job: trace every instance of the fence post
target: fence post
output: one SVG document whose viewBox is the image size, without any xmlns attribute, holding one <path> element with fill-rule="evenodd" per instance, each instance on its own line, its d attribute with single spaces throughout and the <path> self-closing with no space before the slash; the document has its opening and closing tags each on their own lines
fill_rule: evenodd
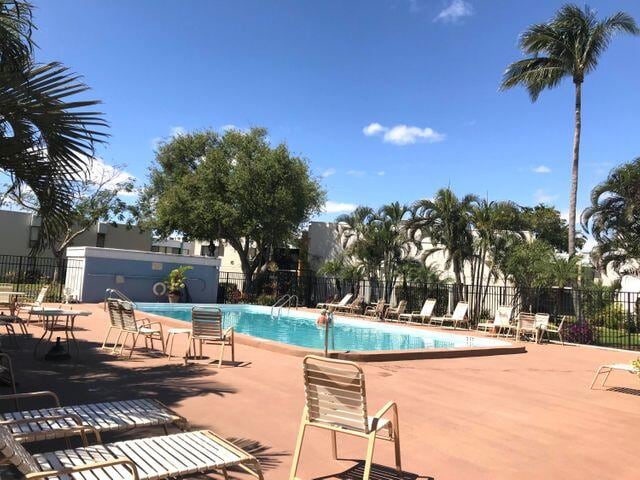
<svg viewBox="0 0 640 480">
<path fill-rule="evenodd" d="M 19 258 L 19 266 L 18 270 L 17 279 L 16 291 L 20 291 L 20 286 L 22 282 L 22 276 L 23 262 L 23 258 L 21 255 Z"/>
</svg>

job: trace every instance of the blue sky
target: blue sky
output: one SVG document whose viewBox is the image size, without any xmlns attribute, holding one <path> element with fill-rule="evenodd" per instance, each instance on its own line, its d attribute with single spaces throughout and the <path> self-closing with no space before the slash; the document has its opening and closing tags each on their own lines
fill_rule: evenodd
<svg viewBox="0 0 640 480">
<path fill-rule="evenodd" d="M 93 0 L 35 1 L 39 61 L 59 60 L 84 76 L 111 124 L 111 142 L 98 153 L 109 164 L 127 164 L 126 170 L 143 183 L 154 156 L 154 141 L 180 132 L 204 128 L 266 126 L 274 142 L 286 141 L 294 152 L 306 158 L 328 192 L 329 211 L 320 218 L 328 220 L 360 203 L 375 207 L 396 200 L 407 203 L 433 194 L 436 189 L 449 185 L 459 194 L 474 193 L 527 205 L 545 202 L 567 210 L 573 127 L 573 86 L 569 81 L 532 104 L 524 90 L 497 91 L 505 65 L 519 58 L 517 35 L 530 24 L 547 20 L 563 1 L 464 0 L 290 1 L 240 0 L 229 1 Z M 587 205 L 590 188 L 614 166 L 638 156 L 638 122 L 634 114 L 640 110 L 639 64 L 640 38 L 618 37 L 604 55 L 597 71 L 587 78 L 583 94 L 584 115 L 579 207 Z M 623 8 L 640 22 L 640 1 L 592 1 L 588 3 L 603 16 Z"/>
</svg>

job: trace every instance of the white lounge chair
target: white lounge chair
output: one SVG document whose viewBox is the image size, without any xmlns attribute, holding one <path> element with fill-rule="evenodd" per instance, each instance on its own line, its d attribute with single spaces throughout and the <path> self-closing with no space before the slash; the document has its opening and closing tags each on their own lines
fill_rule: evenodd
<svg viewBox="0 0 640 480">
<path fill-rule="evenodd" d="M 436 305 L 436 299 L 429 298 L 424 301 L 421 311 L 417 312 L 407 313 L 403 313 L 399 315 L 399 321 L 406 320 L 409 322 L 413 322 L 415 318 L 416 319 L 420 319 L 422 324 L 424 324 L 425 320 L 429 320 L 433 314 L 434 309 Z"/>
<path fill-rule="evenodd" d="M 32 314 L 35 310 L 42 309 L 46 298 L 46 295 L 49 289 L 49 285 L 44 285 L 40 290 L 34 302 L 28 302 L 19 304 L 18 309 L 18 314 L 23 313 L 27 313 L 27 324 L 31 321 Z"/>
<path fill-rule="evenodd" d="M 454 329 L 456 329 L 460 323 L 466 323 L 469 328 L 469 321 L 467 316 L 468 308 L 468 303 L 462 301 L 457 303 L 457 304 L 452 315 L 448 316 L 448 315 L 440 317 L 435 317 L 431 319 L 431 324 L 438 324 L 442 326 L 446 323 L 451 323 Z"/>
<path fill-rule="evenodd" d="M 0 395 L 0 400 L 14 400 L 40 398 L 50 398 L 55 403 L 54 407 L 4 413 L 0 413 L 0 424 L 4 424 L 20 442 L 32 442 L 48 439 L 69 437 L 74 434 L 73 429 L 83 426 L 88 428 L 100 439 L 100 433 L 158 426 L 165 428 L 172 424 L 183 430 L 187 424 L 185 419 L 158 401 L 151 399 L 141 399 L 66 406 L 62 407 L 56 393 L 47 391 Z"/>
<path fill-rule="evenodd" d="M 375 442 L 377 438 L 394 442 L 395 461 L 398 474 L 402 474 L 397 404 L 388 401 L 373 417 L 368 416 L 364 372 L 356 363 L 315 356 L 307 356 L 303 361 L 303 367 L 306 399 L 293 459 L 289 480 L 295 480 L 305 433 L 308 427 L 315 427 L 331 431 L 333 458 L 337 459 L 336 433 L 358 436 L 369 440 L 362 480 L 369 480 L 371 471 Z M 391 419 L 383 417 L 391 413 Z"/>
<path fill-rule="evenodd" d="M 353 296 L 353 294 L 352 293 L 348 293 L 342 298 L 340 302 L 336 303 L 326 302 L 328 303 L 318 303 L 316 308 L 318 308 L 341 307 L 346 306 Z"/>
<path fill-rule="evenodd" d="M 592 390 L 596 382 L 600 375 L 605 374 L 604 378 L 600 386 L 604 388 L 606 382 L 611 372 L 615 370 L 629 373 L 638 375 L 640 373 L 635 367 L 630 364 L 620 363 L 615 364 L 601 365 L 598 369 L 590 386 Z"/>
<path fill-rule="evenodd" d="M 513 307 L 504 305 L 498 307 L 495 314 L 493 321 L 486 322 L 482 322 L 478 323 L 477 328 L 478 331 L 482 330 L 487 331 L 492 330 L 498 336 L 502 330 L 502 329 L 510 327 L 511 318 L 513 313 Z"/>
<path fill-rule="evenodd" d="M 256 458 L 210 431 L 203 430 L 90 446 L 86 444 L 82 447 L 32 455 L 19 443 L 15 440 L 7 428 L 0 425 L 0 463 L 12 463 L 27 480 L 37 480 L 50 478 L 63 479 L 153 480 L 180 477 L 216 471 L 221 471 L 225 478 L 229 478 L 226 470 L 231 467 L 239 467 L 259 479 L 263 479 L 260 465 Z"/>
<path fill-rule="evenodd" d="M 563 316 L 560 323 L 557 326 L 553 324 L 547 323 L 547 325 L 540 328 L 539 342 L 542 342 L 545 334 L 547 335 L 547 339 L 550 341 L 549 334 L 553 333 L 557 334 L 562 345 L 564 345 L 564 329 L 563 331 L 565 321 L 567 316 Z"/>
<path fill-rule="evenodd" d="M 121 337 L 124 331 L 124 324 L 121 306 L 119 300 L 111 298 L 107 299 L 107 308 L 109 315 L 110 324 L 101 348 L 104 349 L 108 349 L 107 344 L 110 337 L 113 331 L 119 333 L 110 350 L 115 351 L 119 343 Z"/>
</svg>

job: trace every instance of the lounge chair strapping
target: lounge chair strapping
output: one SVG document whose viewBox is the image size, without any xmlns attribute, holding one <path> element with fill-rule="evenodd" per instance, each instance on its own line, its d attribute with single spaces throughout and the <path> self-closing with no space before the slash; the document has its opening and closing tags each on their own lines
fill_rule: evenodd
<svg viewBox="0 0 640 480">
<path fill-rule="evenodd" d="M 225 346 L 231 346 L 231 352 L 232 362 L 235 362 L 234 328 L 230 327 L 223 331 L 223 313 L 219 308 L 211 307 L 192 307 L 192 330 L 188 342 L 187 350 L 184 357 L 186 364 L 188 357 L 188 353 L 192 344 L 194 353 L 196 353 L 196 345 L 199 344 L 200 348 L 200 355 L 202 358 L 202 350 L 203 344 L 212 344 L 220 346 L 220 352 L 218 364 L 219 369 L 222 364 L 224 354 Z"/>
<path fill-rule="evenodd" d="M 525 312 L 521 312 L 518 318 L 518 321 L 516 335 L 516 340 L 519 340 L 523 336 L 530 335 L 537 343 L 540 330 L 543 326 L 548 325 L 549 319 L 549 315 L 540 313 L 534 314 Z"/>
<path fill-rule="evenodd" d="M 634 374 L 638 375 L 640 373 L 630 364 L 621 363 L 612 364 L 602 365 L 598 368 L 589 389 L 593 389 L 594 386 L 600 375 L 604 374 L 604 377 L 600 386 L 604 388 L 607 380 L 611 372 L 615 370 Z"/>
<path fill-rule="evenodd" d="M 353 296 L 353 294 L 352 293 L 348 293 L 337 303 L 333 303 L 329 302 L 325 303 L 318 303 L 316 308 L 342 307 L 343 306 L 347 305 Z"/>
<path fill-rule="evenodd" d="M 241 468 L 259 479 L 263 478 L 259 462 L 252 456 L 233 444 L 206 430 L 180 433 L 92 446 L 87 445 L 77 448 L 31 455 L 13 437 L 7 428 L 0 425 L 0 462 L 13 464 L 24 476 L 28 480 L 54 478 L 67 480 L 72 479 L 145 480 L 164 479 L 221 470 L 225 478 L 228 478 L 227 469 L 234 466 Z"/>
<path fill-rule="evenodd" d="M 118 299 L 110 298 L 107 301 L 107 308 L 109 315 L 110 324 L 101 348 L 106 350 L 109 338 L 114 330 L 119 334 L 113 344 L 111 350 L 115 350 L 117 348 L 120 339 L 124 330 L 124 324 L 121 306 Z"/>
<path fill-rule="evenodd" d="M 481 322 L 477 323 L 477 330 L 485 330 L 483 331 L 493 330 L 493 334 L 499 335 L 503 329 L 509 328 L 511 320 L 513 313 L 513 307 L 511 306 L 504 305 L 498 307 L 495 314 L 493 321 Z"/>
<path fill-rule="evenodd" d="M 377 303 L 373 306 L 369 306 L 365 308 L 364 315 L 367 316 L 374 316 L 379 318 L 383 318 L 385 307 L 385 299 L 379 299 Z"/>
<path fill-rule="evenodd" d="M 384 319 L 392 321 L 399 321 L 399 317 L 403 314 L 406 308 L 407 300 L 401 300 L 395 308 L 389 307 L 386 312 Z"/>
<path fill-rule="evenodd" d="M 444 326 L 445 323 L 451 323 L 455 330 L 460 323 L 466 323 L 469 328 L 469 322 L 467 314 L 468 310 L 468 303 L 462 301 L 457 303 L 457 304 L 452 315 L 448 316 L 438 317 L 432 317 L 430 324 L 438 324 Z"/>
<path fill-rule="evenodd" d="M 338 305 L 335 307 L 335 311 L 345 311 L 350 313 L 354 313 L 360 308 L 362 303 L 364 299 L 362 295 L 358 295 L 349 304 L 342 306 Z"/>
<path fill-rule="evenodd" d="M 21 303 L 18 308 L 18 312 L 21 313 L 23 312 L 28 314 L 27 323 L 31 322 L 31 317 L 34 310 L 41 309 L 45 301 L 46 297 L 49 287 L 49 285 L 44 285 L 40 290 L 34 302 Z M 38 320 L 41 320 L 38 316 Z"/>
<path fill-rule="evenodd" d="M 289 479 L 295 480 L 306 429 L 311 426 L 331 431 L 333 457 L 337 459 L 336 432 L 366 438 L 368 443 L 363 480 L 369 480 L 371 471 L 375 440 L 382 439 L 393 442 L 395 449 L 395 462 L 399 475 L 402 471 L 397 407 L 394 402 L 388 402 L 372 417 L 368 416 L 364 372 L 356 363 L 315 356 L 307 356 L 303 361 L 303 366 L 306 400 L 299 431 Z M 391 418 L 383 417 L 390 414 Z"/>
<path fill-rule="evenodd" d="M 74 430 L 81 426 L 87 427 L 99 438 L 100 432 L 121 431 L 139 428 L 158 426 L 165 428 L 172 424 L 182 429 L 186 426 L 186 420 L 182 417 L 158 401 L 151 399 L 141 399 L 66 406 L 62 406 L 55 392 L 43 391 L 0 396 L 0 400 L 16 400 L 30 398 L 50 398 L 54 401 L 55 407 L 5 413 L 0 413 L 0 424 L 4 424 L 20 442 L 32 442 L 48 439 L 69 437 L 75 434 Z"/>
<path fill-rule="evenodd" d="M 153 322 L 147 318 L 140 319 L 136 319 L 133 304 L 126 301 L 116 300 L 119 304 L 122 317 L 122 332 L 124 335 L 119 354 L 123 353 L 128 336 L 131 335 L 133 339 L 129 357 L 131 357 L 140 336 L 143 336 L 147 347 L 150 340 L 151 348 L 154 348 L 154 340 L 160 340 L 163 353 L 165 349 L 163 331 L 161 322 Z"/>
<path fill-rule="evenodd" d="M 436 305 L 436 299 L 427 298 L 424 303 L 421 310 L 419 312 L 405 313 L 399 315 L 399 320 L 406 320 L 413 323 L 414 320 L 420 320 L 424 324 L 426 320 L 430 320 Z"/>
</svg>

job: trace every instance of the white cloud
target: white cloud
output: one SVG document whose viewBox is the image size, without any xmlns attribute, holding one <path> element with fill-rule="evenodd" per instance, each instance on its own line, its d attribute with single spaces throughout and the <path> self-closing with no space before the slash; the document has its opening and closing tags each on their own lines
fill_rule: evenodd
<svg viewBox="0 0 640 480">
<path fill-rule="evenodd" d="M 153 150 L 157 150 L 160 144 L 165 141 L 169 140 L 176 137 L 185 135 L 187 132 L 185 128 L 181 126 L 173 126 L 169 128 L 169 137 L 160 137 L 162 136 L 154 137 L 151 141 L 151 145 Z"/>
<path fill-rule="evenodd" d="M 351 212 L 357 208 L 357 204 L 330 201 L 327 201 L 324 206 L 323 211 L 326 213 L 346 213 Z"/>
<path fill-rule="evenodd" d="M 549 204 L 553 202 L 554 200 L 558 198 L 558 195 L 549 194 L 543 189 L 537 189 L 534 193 L 534 198 L 537 204 L 538 203 Z"/>
<path fill-rule="evenodd" d="M 361 177 L 365 175 L 365 171 L 352 169 L 353 170 L 348 170 L 346 173 L 351 176 L 357 177 Z"/>
<path fill-rule="evenodd" d="M 173 139 L 173 137 L 182 136 L 186 134 L 187 133 L 185 128 L 181 126 L 174 126 L 170 128 L 170 135 Z"/>
<path fill-rule="evenodd" d="M 122 169 L 127 166 L 114 166 L 106 164 L 102 158 L 95 157 L 89 160 L 89 179 L 97 183 L 101 183 L 108 179 L 108 181 L 103 185 L 107 188 L 113 188 L 119 183 L 130 181 L 131 182 L 135 181 L 136 177 Z M 130 192 L 120 190 L 119 195 L 124 196 L 135 196 L 138 192 L 134 190 Z"/>
<path fill-rule="evenodd" d="M 560 217 L 566 221 L 568 222 L 569 218 L 569 211 L 568 209 L 560 212 Z"/>
<path fill-rule="evenodd" d="M 378 176 L 382 176 L 386 175 L 386 173 L 383 169 L 382 171 L 378 171 L 377 174 Z"/>
<path fill-rule="evenodd" d="M 463 0 L 452 0 L 434 19 L 434 21 L 441 21 L 445 23 L 452 23 L 456 22 L 462 18 L 473 14 L 473 7 L 470 2 Z"/>
<path fill-rule="evenodd" d="M 405 145 L 414 144 L 418 142 L 422 142 L 433 143 L 445 140 L 445 135 L 437 132 L 431 128 L 427 127 L 423 128 L 401 124 L 390 127 L 384 126 L 378 123 L 374 122 L 363 128 L 363 133 L 367 136 L 382 136 L 384 142 L 399 145 Z"/>
<path fill-rule="evenodd" d="M 363 133 L 367 136 L 373 136 L 386 132 L 388 129 L 380 124 L 376 122 L 374 122 L 363 128 Z"/>
<path fill-rule="evenodd" d="M 546 174 L 551 172 L 551 169 L 548 167 L 544 165 L 540 165 L 536 167 L 531 170 L 535 173 L 543 174 Z"/>
<path fill-rule="evenodd" d="M 324 178 L 326 178 L 336 174 L 336 169 L 332 167 L 325 170 L 321 173 L 321 177 Z"/>
</svg>

